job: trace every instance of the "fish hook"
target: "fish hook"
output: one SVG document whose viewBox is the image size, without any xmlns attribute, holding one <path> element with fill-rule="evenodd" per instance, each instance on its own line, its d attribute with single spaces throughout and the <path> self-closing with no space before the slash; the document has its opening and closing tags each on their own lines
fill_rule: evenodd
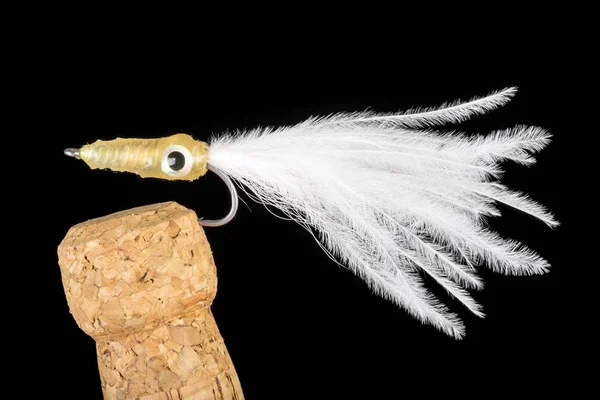
<svg viewBox="0 0 600 400">
<path fill-rule="evenodd" d="M 231 204 L 230 210 L 226 216 L 220 219 L 214 220 L 206 220 L 202 218 L 198 218 L 198 223 L 203 226 L 210 227 L 217 227 L 225 225 L 235 217 L 239 203 L 237 191 L 231 179 L 225 174 L 217 168 L 208 164 L 207 168 L 221 178 L 230 192 Z M 80 159 L 80 150 L 76 148 L 68 148 L 64 150 L 64 154 L 72 158 Z"/>
</svg>

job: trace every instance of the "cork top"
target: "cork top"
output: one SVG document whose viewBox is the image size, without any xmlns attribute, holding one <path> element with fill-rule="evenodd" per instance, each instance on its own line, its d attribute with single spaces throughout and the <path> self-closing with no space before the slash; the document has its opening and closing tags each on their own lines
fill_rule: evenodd
<svg viewBox="0 0 600 400">
<path fill-rule="evenodd" d="M 187 214 L 193 213 L 195 217 L 194 211 L 186 208 L 175 202 L 165 202 L 150 205 L 142 206 L 118 212 L 86 221 L 72 226 L 60 246 L 64 246 L 68 242 L 69 245 L 77 245 L 103 235 L 108 231 L 114 230 L 113 234 L 118 234 L 131 228 L 144 229 L 155 224 L 159 224 L 171 219 L 177 219 Z"/>
<path fill-rule="evenodd" d="M 93 337 L 107 336 L 151 329 L 174 317 L 185 315 L 210 306 L 216 294 L 216 269 L 208 242 L 194 212 L 174 202 L 168 202 L 131 209 L 81 223 L 72 227 L 58 248 L 59 263 L 66 295 L 72 313 L 80 328 Z"/>
</svg>

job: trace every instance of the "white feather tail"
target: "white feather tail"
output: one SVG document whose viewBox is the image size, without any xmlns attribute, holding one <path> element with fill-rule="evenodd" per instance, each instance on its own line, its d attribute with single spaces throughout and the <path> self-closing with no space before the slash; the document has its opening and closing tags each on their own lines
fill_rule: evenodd
<svg viewBox="0 0 600 400">
<path fill-rule="evenodd" d="M 424 288 L 419 273 L 427 274 L 476 315 L 483 316 L 480 307 L 462 287 L 478 289 L 483 286 L 472 265 L 485 264 L 497 271 L 512 274 L 537 274 L 545 272 L 549 266 L 541 257 L 517 242 L 503 239 L 482 227 L 483 217 L 500 214 L 494 204 L 500 202 L 537 217 L 550 226 L 558 224 L 548 211 L 523 195 L 512 192 L 492 180 L 500 175 L 499 161 L 510 160 L 527 165 L 534 163 L 532 153 L 540 150 L 549 143 L 550 135 L 542 129 L 533 127 L 518 127 L 482 137 L 411 130 L 438 123 L 457 122 L 504 104 L 516 91 L 510 88 L 487 97 L 462 104 L 452 104 L 443 108 L 396 115 L 341 114 L 319 119 L 315 118 L 295 126 L 276 129 L 263 129 L 217 138 L 210 145 L 209 163 L 249 189 L 250 195 L 258 201 L 278 208 L 294 220 L 317 234 L 327 252 L 364 279 L 375 292 L 393 301 L 421 320 L 432 324 L 458 339 L 465 333 L 462 322 Z"/>
</svg>

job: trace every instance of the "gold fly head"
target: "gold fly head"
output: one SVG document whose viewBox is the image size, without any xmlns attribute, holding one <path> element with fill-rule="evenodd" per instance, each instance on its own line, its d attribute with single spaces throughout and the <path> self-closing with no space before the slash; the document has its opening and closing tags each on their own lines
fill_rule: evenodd
<svg viewBox="0 0 600 400">
<path fill-rule="evenodd" d="M 172 180 L 194 180 L 205 174 L 207 170 L 208 152 L 208 144 L 194 139 L 186 134 L 176 134 L 165 138 L 157 139 L 116 139 L 108 141 L 99 140 L 92 144 L 84 146 L 80 149 L 66 149 L 64 154 L 82 159 L 93 169 L 109 169 L 115 171 L 129 172 L 137 174 L 142 177 L 147 177 Z"/>
</svg>

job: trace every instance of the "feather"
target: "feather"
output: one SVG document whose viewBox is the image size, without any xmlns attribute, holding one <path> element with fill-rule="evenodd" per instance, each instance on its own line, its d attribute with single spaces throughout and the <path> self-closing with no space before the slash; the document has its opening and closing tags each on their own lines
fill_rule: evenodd
<svg viewBox="0 0 600 400">
<path fill-rule="evenodd" d="M 547 271 L 549 264 L 532 250 L 513 240 L 505 239 L 484 227 L 485 217 L 500 215 L 495 203 L 503 203 L 537 218 L 553 228 L 559 224 L 546 209 L 524 195 L 509 190 L 497 182 L 502 172 L 498 162 L 508 160 L 530 166 L 534 161 L 532 154 L 544 148 L 550 142 L 550 135 L 541 128 L 519 126 L 482 137 L 453 132 L 443 133 L 421 128 L 439 124 L 461 121 L 504 104 L 516 92 L 513 87 L 485 97 L 430 110 L 416 110 L 409 113 L 389 115 L 366 113 L 333 115 L 309 120 L 292 127 L 266 128 L 226 135 L 211 140 L 207 161 L 246 189 L 250 197 L 266 205 L 275 207 L 313 233 L 330 256 L 363 278 L 375 292 L 393 301 L 414 316 L 457 338 L 464 336 L 463 323 L 425 288 L 419 274 L 427 275 L 476 315 L 483 316 L 481 309 L 465 289 L 481 289 L 483 285 L 475 270 L 474 265 L 487 265 L 495 271 L 508 274 L 540 274 Z"/>
<path fill-rule="evenodd" d="M 490 111 L 507 103 L 516 92 L 517 87 L 510 87 L 481 98 L 474 98 L 467 102 L 462 103 L 458 101 L 451 103 L 445 103 L 438 107 L 430 108 L 417 108 L 398 114 L 380 114 L 367 112 L 344 114 L 337 114 L 332 117 L 324 118 L 321 122 L 327 125 L 353 125 L 360 124 L 384 126 L 399 126 L 409 128 L 419 128 L 450 123 L 458 123 L 467 120 L 472 116 Z"/>
</svg>

